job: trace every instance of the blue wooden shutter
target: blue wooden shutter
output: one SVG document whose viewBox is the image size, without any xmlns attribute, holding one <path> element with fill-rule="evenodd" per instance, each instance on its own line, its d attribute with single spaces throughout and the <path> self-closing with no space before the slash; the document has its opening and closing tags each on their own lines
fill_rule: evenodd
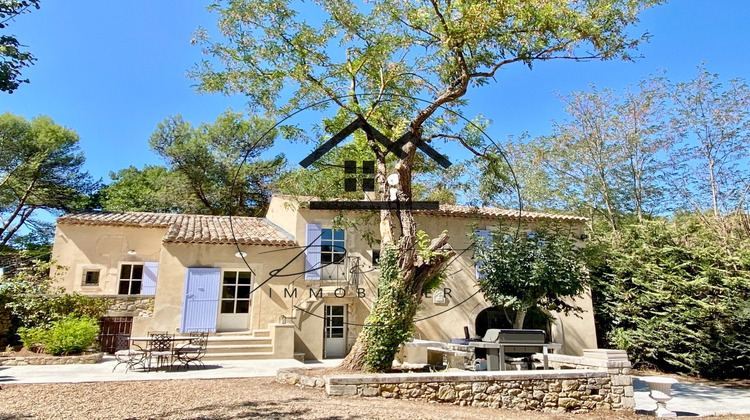
<svg viewBox="0 0 750 420">
<path fill-rule="evenodd" d="M 491 244 L 491 234 L 490 230 L 484 229 L 482 230 L 476 230 L 475 233 L 477 237 L 477 240 L 481 242 L 476 245 L 480 245 L 487 246 Z M 481 278 L 482 276 L 479 271 L 480 267 L 481 267 L 481 263 L 477 261 L 475 265 L 475 274 L 477 279 Z"/>
<path fill-rule="evenodd" d="M 155 295 L 156 284 L 157 280 L 158 266 L 158 262 L 145 262 L 144 267 L 142 283 L 141 288 L 141 295 Z"/>
<path fill-rule="evenodd" d="M 221 268 L 188 268 L 186 273 L 185 288 L 185 292 L 183 302 L 180 332 L 184 333 L 194 331 L 204 331 L 215 332 L 217 320 L 221 274 Z"/>
<path fill-rule="evenodd" d="M 314 224 L 306 224 L 306 245 L 308 246 L 305 252 L 305 280 L 321 280 L 321 236 L 322 230 L 320 225 Z"/>
</svg>

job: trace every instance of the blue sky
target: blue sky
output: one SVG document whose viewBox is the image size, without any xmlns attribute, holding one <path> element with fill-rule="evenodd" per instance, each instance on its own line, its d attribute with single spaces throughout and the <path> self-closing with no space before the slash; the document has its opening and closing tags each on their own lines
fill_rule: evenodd
<svg viewBox="0 0 750 420">
<path fill-rule="evenodd" d="M 189 43 L 197 26 L 215 27 L 216 17 L 205 10 L 205 4 L 195 1 L 173 0 L 116 2 L 112 1 L 42 1 L 41 8 L 20 17 L 7 28 L 36 55 L 38 62 L 23 72 L 32 81 L 11 94 L 0 94 L 0 111 L 31 117 L 44 115 L 78 132 L 87 160 L 85 167 L 96 177 L 109 181 L 108 173 L 131 165 L 158 164 L 160 159 L 148 149 L 148 139 L 158 123 L 170 115 L 179 113 L 194 124 L 212 121 L 226 109 L 245 110 L 243 97 L 199 94 L 192 89 L 194 82 L 186 77 L 187 70 L 202 58 L 200 48 Z M 640 49 L 643 58 L 634 63 L 617 61 L 580 63 L 557 61 L 538 64 L 531 70 L 519 65 L 502 70 L 496 78 L 497 82 L 469 92 L 467 117 L 480 112 L 494 122 L 488 133 L 497 140 L 527 132 L 533 135 L 550 134 L 552 120 L 566 117 L 558 95 L 587 89 L 590 84 L 618 89 L 637 83 L 639 79 L 665 68 L 672 81 L 688 80 L 697 74 L 697 65 L 706 60 L 708 70 L 720 74 L 722 80 L 739 77 L 750 80 L 750 3 L 746 0 L 682 0 L 645 11 L 636 32 L 648 31 L 652 36 L 651 42 Z M 309 153 L 313 146 L 294 143 L 278 145 L 272 154 L 284 151 L 294 162 Z"/>
</svg>

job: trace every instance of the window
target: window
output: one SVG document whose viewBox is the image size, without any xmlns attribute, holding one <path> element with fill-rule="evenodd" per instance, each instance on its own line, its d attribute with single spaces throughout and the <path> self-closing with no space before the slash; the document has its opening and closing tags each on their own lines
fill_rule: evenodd
<svg viewBox="0 0 750 420">
<path fill-rule="evenodd" d="M 122 264 L 120 272 L 118 294 L 127 294 L 131 295 L 136 294 L 140 294 L 143 275 L 143 264 Z"/>
<path fill-rule="evenodd" d="M 221 314 L 232 314 L 249 313 L 250 301 L 250 295 L 252 279 L 251 272 L 245 271 L 225 271 L 223 277 L 221 300 Z"/>
<path fill-rule="evenodd" d="M 100 270 L 84 270 L 83 275 L 83 281 L 82 286 L 99 286 L 99 280 Z"/>
<path fill-rule="evenodd" d="M 340 305 L 334 306 L 325 306 L 325 338 L 344 338 L 344 331 L 345 317 L 344 306 Z"/>
<path fill-rule="evenodd" d="M 379 266 L 380 254 L 380 250 L 372 250 L 372 265 L 375 266 Z"/>
<path fill-rule="evenodd" d="M 346 252 L 345 245 L 345 237 L 344 230 L 340 229 L 322 228 L 321 244 L 321 265 L 332 264 L 343 264 Z"/>
</svg>

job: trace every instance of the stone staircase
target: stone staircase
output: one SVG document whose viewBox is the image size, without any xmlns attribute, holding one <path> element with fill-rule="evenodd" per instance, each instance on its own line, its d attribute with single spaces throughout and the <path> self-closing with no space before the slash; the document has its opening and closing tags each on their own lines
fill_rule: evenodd
<svg viewBox="0 0 750 420">
<path fill-rule="evenodd" d="M 245 360 L 270 359 L 274 357 L 273 342 L 269 329 L 260 330 L 225 333 L 218 333 L 210 335 L 208 339 L 206 353 L 203 360 Z"/>
</svg>

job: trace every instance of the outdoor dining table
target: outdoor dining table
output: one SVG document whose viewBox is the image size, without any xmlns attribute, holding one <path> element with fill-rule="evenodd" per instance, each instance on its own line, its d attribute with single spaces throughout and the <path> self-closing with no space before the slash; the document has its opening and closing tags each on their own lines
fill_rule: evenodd
<svg viewBox="0 0 750 420">
<path fill-rule="evenodd" d="M 467 344 L 472 347 L 486 349 L 487 355 L 487 371 L 501 371 L 506 369 L 505 356 L 505 349 L 513 346 L 513 352 L 518 352 L 520 347 L 525 351 L 536 352 L 541 349 L 543 357 L 543 367 L 546 371 L 549 368 L 548 363 L 548 355 L 549 349 L 558 350 L 563 346 L 558 343 L 543 343 L 499 342 L 493 342 L 476 341 Z"/>
<path fill-rule="evenodd" d="M 136 342 L 143 342 L 147 343 L 146 348 L 146 352 L 149 359 L 149 366 L 148 370 L 150 370 L 151 361 L 150 352 L 147 350 L 149 347 L 148 343 L 156 341 L 169 341 L 173 343 L 178 342 L 188 342 L 192 341 L 196 337 L 182 336 L 160 337 L 159 338 L 146 336 L 140 337 L 129 337 L 128 339 L 131 343 Z M 174 357 L 174 348 L 172 351 Z"/>
</svg>

